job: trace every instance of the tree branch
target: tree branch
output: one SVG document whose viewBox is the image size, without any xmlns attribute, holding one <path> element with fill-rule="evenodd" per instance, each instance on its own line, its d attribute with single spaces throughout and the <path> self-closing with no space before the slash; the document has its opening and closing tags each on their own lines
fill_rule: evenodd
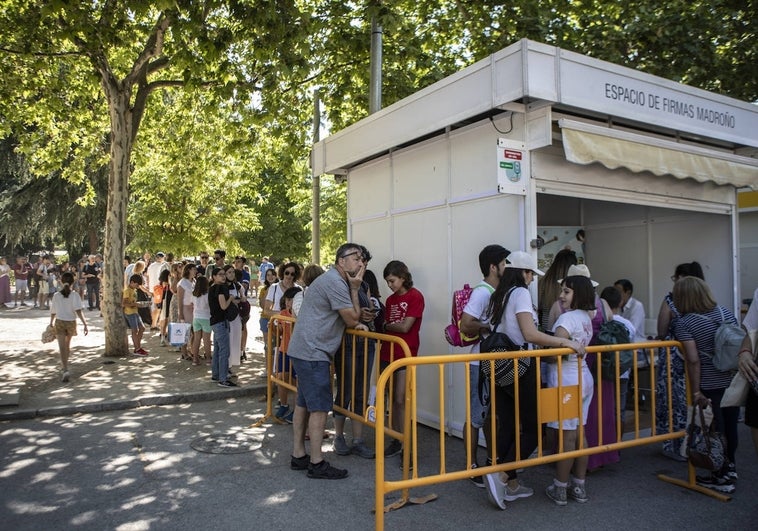
<svg viewBox="0 0 758 531">
<path fill-rule="evenodd" d="M 150 60 L 160 55 L 162 52 L 166 30 L 170 26 L 174 19 L 174 15 L 167 12 L 162 12 L 159 16 L 158 20 L 143 50 L 135 61 L 131 71 L 124 80 L 124 84 L 131 85 L 135 84 L 144 73 L 142 68 L 148 65 Z"/>
<path fill-rule="evenodd" d="M 30 55 L 36 57 L 58 57 L 75 56 L 79 56 L 86 55 L 79 51 L 73 51 L 51 52 L 28 52 L 26 51 L 13 49 L 5 47 L 0 47 L 0 52 L 3 52 L 15 55 Z"/>
</svg>

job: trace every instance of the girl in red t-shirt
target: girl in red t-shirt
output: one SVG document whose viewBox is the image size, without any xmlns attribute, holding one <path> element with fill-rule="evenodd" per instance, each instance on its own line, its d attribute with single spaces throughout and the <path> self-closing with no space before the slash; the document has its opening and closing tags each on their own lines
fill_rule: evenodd
<svg viewBox="0 0 758 531">
<path fill-rule="evenodd" d="M 403 262 L 395 260 L 388 263 L 384 269 L 383 276 L 388 286 L 393 293 L 386 300 L 385 320 L 384 333 L 402 338 L 407 344 L 412 356 L 417 356 L 419 347 L 419 334 L 424 308 L 424 298 L 420 291 L 413 287 L 412 276 L 407 267 Z M 393 383 L 394 388 L 391 411 L 391 427 L 399 432 L 404 430 L 404 420 L 406 372 L 403 368 L 394 372 Z M 403 356 L 403 352 L 396 347 L 391 350 L 391 344 L 384 341 L 382 345 L 381 356 L 383 370 L 392 361 Z M 402 444 L 397 440 L 393 440 L 384 452 L 386 457 L 399 454 L 402 450 Z"/>
</svg>

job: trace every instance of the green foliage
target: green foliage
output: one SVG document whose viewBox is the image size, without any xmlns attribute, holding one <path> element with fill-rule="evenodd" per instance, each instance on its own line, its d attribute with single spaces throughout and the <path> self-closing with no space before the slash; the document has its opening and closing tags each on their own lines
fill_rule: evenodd
<svg viewBox="0 0 758 531">
<path fill-rule="evenodd" d="M 134 142 L 126 240 L 120 243 L 131 251 L 162 248 L 182 255 L 217 246 L 257 254 L 278 254 L 307 259 L 310 226 L 311 189 L 307 166 L 313 89 L 319 88 L 332 132 L 342 129 L 368 114 L 370 24 L 373 16 L 383 28 L 383 102 L 385 107 L 524 37 L 536 40 L 749 101 L 758 101 L 758 43 L 755 0 L 693 0 L 612 2 L 607 0 L 482 1 L 376 0 L 236 0 L 180 1 L 106 0 L 84 3 L 38 0 L 0 0 L 0 138 L 14 138 L 15 159 L 24 168 L 1 186 L 19 200 L 1 199 L 0 213 L 10 221 L 1 228 L 5 242 L 21 242 L 24 224 L 14 224 L 23 209 L 42 221 L 33 225 L 41 238 L 64 242 L 77 250 L 102 246 L 111 134 L 132 134 Z M 345 186 L 325 177 L 321 179 L 321 262 L 331 262 L 333 250 L 345 240 Z M 104 87 L 112 82 L 128 94 L 134 131 L 111 131 L 114 101 Z M 163 47 L 135 73 L 133 67 L 155 44 Z M 165 19 L 167 30 L 158 37 L 157 28 Z M 63 201 L 37 200 L 49 193 Z M 50 219 L 74 222 L 44 223 Z"/>
<path fill-rule="evenodd" d="M 605 0 L 584 0 L 580 2 L 565 0 L 515 0 L 506 4 L 492 0 L 481 0 L 476 2 L 415 0 L 334 2 L 326 0 L 318 3 L 316 11 L 314 54 L 320 69 L 316 82 L 321 88 L 328 116 L 334 130 L 339 130 L 365 116 L 368 110 L 370 18 L 374 14 L 383 27 L 383 103 L 385 107 L 521 39 L 528 38 L 748 101 L 758 101 L 758 10 L 754 0 L 733 1 L 676 0 L 664 3 L 651 0 L 620 2 Z"/>
<path fill-rule="evenodd" d="M 311 234 L 307 227 L 309 215 L 296 207 L 296 192 L 304 188 L 304 171 L 297 175 L 287 175 L 274 171 L 263 171 L 255 193 L 254 201 L 258 206 L 267 205 L 261 212 L 258 224 L 245 231 L 237 231 L 237 236 L 242 246 L 251 256 L 260 257 L 266 255 L 280 259 L 285 257 L 302 262 L 308 262 L 307 249 Z"/>
</svg>

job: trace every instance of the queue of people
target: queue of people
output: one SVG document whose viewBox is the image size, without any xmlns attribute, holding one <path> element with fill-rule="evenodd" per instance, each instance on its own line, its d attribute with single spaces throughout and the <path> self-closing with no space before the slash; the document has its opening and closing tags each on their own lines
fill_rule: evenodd
<svg viewBox="0 0 758 531">
<path fill-rule="evenodd" d="M 365 379 L 375 365 L 383 371 L 399 353 L 385 341 L 378 353 L 371 341 L 342 342 L 345 328 L 381 332 L 402 338 L 416 357 L 425 304 L 406 263 L 392 259 L 381 272 L 391 294 L 382 305 L 375 275 L 367 267 L 372 255 L 362 244 L 346 243 L 340 247 L 329 270 L 286 261 L 276 269 L 266 256 L 253 270 L 239 255 L 228 265 L 224 250 L 215 250 L 212 265 L 208 253 L 200 253 L 200 264 L 176 262 L 162 252 L 124 266 L 123 312 L 129 325 L 135 355 L 148 356 L 141 342 L 148 327 L 166 339 L 166 323 L 186 323 L 192 329 L 189 341 L 179 346 L 182 359 L 211 366 L 211 379 L 224 388 L 238 385 L 233 369 L 244 359 L 250 296 L 257 296 L 262 309 L 259 325 L 264 336 L 273 325 L 280 336 L 277 351 L 267 353 L 279 378 L 290 373 L 297 383 L 296 397 L 280 385 L 276 417 L 294 425 L 291 467 L 317 479 L 342 479 L 349 471 L 331 466 L 321 453 L 326 419 L 335 406 L 363 415 Z M 479 430 L 492 424 L 492 404 L 496 409 L 494 441 L 485 428 L 487 452 L 501 464 L 527 458 L 537 446 L 538 430 L 544 430 L 547 441 L 562 441 L 564 451 L 617 443 L 617 414 L 624 412 L 629 371 L 620 374 L 620 382 L 596 379 L 598 357 L 584 354 L 586 347 L 597 343 L 601 324 L 612 319 L 624 324 L 633 342 L 645 341 L 645 314 L 630 280 L 622 278 L 598 294 L 589 269 L 569 249 L 560 252 L 545 273 L 539 269 L 534 255 L 493 244 L 485 247 L 478 256 L 483 280 L 475 287 L 463 311 L 459 330 L 468 338 L 481 338 L 494 331 L 504 333 L 523 349 L 566 348 L 574 353 L 559 359 L 532 359 L 525 373 L 519 376 L 518 397 L 512 385 L 489 389 L 487 381 L 481 385 L 478 367 L 472 362 L 469 376 L 471 423 L 463 428 L 470 468 L 481 466 L 477 456 Z M 736 460 L 738 407 L 721 407 L 721 400 L 734 374 L 716 369 L 712 361 L 715 332 L 721 321 L 738 323 L 732 311 L 716 302 L 697 261 L 678 265 L 672 276 L 673 288 L 663 299 L 657 318 L 657 339 L 676 339 L 684 348 L 674 349 L 666 371 L 656 370 L 656 434 L 685 429 L 687 420 L 686 373 L 690 381 L 691 403 L 712 407 L 717 431 L 724 434 L 726 445 L 724 468 L 696 478 L 700 486 L 733 493 L 738 478 Z M 33 269 L 22 256 L 15 265 L 16 299 L 28 288 L 21 277 L 35 273 L 45 282 L 45 297 L 38 293 L 37 305 L 49 304 L 61 356 L 61 381 L 69 381 L 68 356 L 78 317 L 88 332 L 83 310 L 85 293 L 89 310 L 100 309 L 98 255 L 91 255 L 77 267 L 69 265 L 58 274 L 47 256 Z M 619 451 L 612 451 L 557 462 L 554 480 L 545 489 L 546 496 L 557 505 L 588 502 L 587 472 L 620 461 Z M 581 417 L 539 425 L 536 398 L 540 381 L 545 387 L 580 385 Z M 497 508 L 535 493 L 514 471 L 471 478 Z M 361 423 L 353 422 L 351 444 L 345 438 L 346 417 L 334 412 L 335 453 L 372 459 L 376 452 L 365 444 Z M 390 427 L 402 433 L 405 422 L 405 370 L 395 371 L 389 401 Z M 758 380 L 754 340 L 748 335 L 739 356 L 739 369 L 751 383 Z M 758 452 L 758 393 L 749 393 L 745 416 Z M 748 331 L 758 331 L 758 289 L 742 325 Z M 663 455 L 683 461 L 680 439 L 663 442 Z M 0 259 L 0 296 L 4 297 L 11 267 Z M 383 451 L 387 458 L 402 453 L 402 443 L 393 438 Z M 528 288 L 537 277 L 543 277 L 536 306 Z M 270 322 L 276 313 L 297 318 L 297 325 Z M 332 366 L 341 385 L 333 389 Z M 673 396 L 668 397 L 669 374 Z M 470 350 L 479 353 L 479 341 Z"/>
<path fill-rule="evenodd" d="M 633 283 L 621 278 L 598 295 L 588 267 L 576 260 L 575 253 L 567 249 L 560 251 L 546 273 L 539 270 L 533 256 L 521 251 L 510 252 L 497 245 L 489 245 L 478 256 L 484 280 L 473 289 L 460 321 L 461 335 L 474 340 L 494 331 L 504 333 L 516 344 L 527 350 L 555 347 L 570 348 L 574 353 L 559 360 L 544 358 L 540 368 L 535 358 L 519 379 L 517 402 L 513 384 L 488 390 L 489 381 L 479 382 L 479 369 L 472 364 L 469 375 L 471 424 L 463 430 L 471 470 L 481 465 L 477 458 L 479 428 L 489 425 L 493 402 L 497 410 L 495 438 L 485 429 L 488 454 L 485 464 L 490 466 L 492 454 L 500 464 L 528 457 L 536 447 L 537 431 L 543 429 L 548 453 L 556 446 L 556 430 L 561 428 L 564 451 L 617 443 L 617 415 L 625 411 L 630 370 L 620 373 L 619 382 L 596 378 L 597 356 L 585 354 L 585 347 L 596 344 L 602 323 L 613 319 L 624 325 L 632 342 L 646 341 L 644 306 L 633 297 Z M 672 430 L 685 430 L 687 419 L 687 398 L 685 394 L 685 367 L 690 376 L 692 403 L 713 407 L 716 431 L 725 434 L 726 460 L 723 469 L 697 476 L 698 485 L 727 493 L 735 491 L 738 407 L 720 407 L 721 399 L 734 374 L 717 370 L 712 363 L 715 331 L 722 321 L 737 323 L 732 311 L 717 304 L 704 279 L 698 262 L 678 265 L 672 278 L 674 289 L 664 298 L 658 318 L 658 339 L 674 339 L 683 343 L 684 353 L 674 349 L 671 361 L 673 411 L 669 412 L 666 371 L 659 369 L 656 393 L 656 433 L 669 433 L 668 419 L 673 418 Z M 557 505 L 564 506 L 571 500 L 584 504 L 590 499 L 586 485 L 587 472 L 620 461 L 618 450 L 557 462 L 555 479 L 545 490 L 546 496 Z M 536 418 L 537 371 L 544 387 L 580 385 L 582 416 L 540 426 Z M 534 490 L 519 480 L 515 470 L 504 474 L 487 474 L 470 478 L 476 486 L 485 488 L 491 503 L 503 510 L 508 502 L 531 496 Z M 758 379 L 754 355 L 755 346 L 747 335 L 740 356 L 740 369 L 750 382 Z M 746 417 L 758 452 L 758 394 L 750 395 Z M 536 276 L 544 276 L 538 293 L 555 298 L 535 305 L 527 288 Z M 666 441 L 662 449 L 665 456 L 687 461 L 679 447 L 681 440 Z M 752 306 L 743 324 L 747 331 L 758 329 L 758 306 Z M 583 420 L 585 440 L 579 441 L 578 420 Z M 471 347 L 471 353 L 479 353 L 479 341 Z M 521 455 L 515 456 L 517 436 Z M 602 397 L 602 410 L 598 411 L 598 396 Z M 616 385 L 621 386 L 616 405 Z"/>
</svg>

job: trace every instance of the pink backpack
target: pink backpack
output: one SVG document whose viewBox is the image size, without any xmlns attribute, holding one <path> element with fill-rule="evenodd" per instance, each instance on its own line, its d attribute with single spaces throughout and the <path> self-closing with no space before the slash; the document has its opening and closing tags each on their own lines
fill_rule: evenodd
<svg viewBox="0 0 758 531">
<path fill-rule="evenodd" d="M 470 340 L 463 340 L 459 327 L 464 308 L 468 302 L 473 291 L 469 284 L 464 284 L 462 289 L 454 291 L 452 300 L 451 319 L 451 323 L 444 330 L 444 334 L 445 338 L 450 345 L 458 347 L 468 346 L 475 343 L 480 339 Z"/>
<path fill-rule="evenodd" d="M 462 289 L 454 291 L 452 300 L 451 319 L 451 323 L 444 330 L 444 335 L 446 340 L 450 345 L 458 347 L 468 346 L 476 343 L 481 339 L 478 337 L 471 339 L 464 339 L 459 327 L 463 312 L 470 298 L 473 291 L 480 286 L 485 287 L 491 295 L 495 290 L 483 280 L 472 289 L 469 284 L 464 284 Z"/>
</svg>

